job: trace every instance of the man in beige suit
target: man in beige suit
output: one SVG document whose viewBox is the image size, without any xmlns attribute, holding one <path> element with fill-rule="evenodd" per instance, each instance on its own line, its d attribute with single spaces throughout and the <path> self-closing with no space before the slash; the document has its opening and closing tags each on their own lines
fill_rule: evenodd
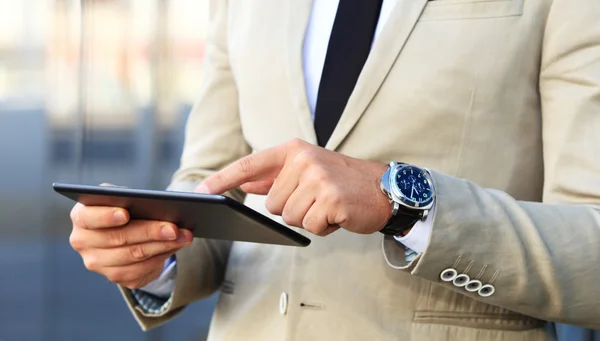
<svg viewBox="0 0 600 341">
<path fill-rule="evenodd" d="M 153 328 L 176 316 L 186 305 L 221 290 L 208 339 L 217 340 L 547 340 L 543 319 L 600 328 L 599 257 L 600 223 L 600 2 L 593 0 L 386 0 L 374 9 L 369 2 L 310 0 L 214 0 L 211 4 L 211 20 L 203 91 L 188 121 L 185 148 L 170 189 L 226 194 L 312 238 L 310 247 L 301 248 L 210 240 L 192 240 L 190 232 L 162 222 L 129 221 L 127 212 L 116 208 L 75 206 L 72 213 L 74 225 L 71 242 L 89 268 L 118 283 L 137 320 L 144 329 Z M 176 267 L 174 286 L 163 292 L 151 286 Z M 395 186 L 414 202 L 410 208 L 388 193 L 387 183 Z M 421 185 L 399 174 L 408 171 L 423 176 Z M 407 224 L 400 214 L 418 216 Z M 354 52 L 354 45 L 371 48 Z"/>
</svg>

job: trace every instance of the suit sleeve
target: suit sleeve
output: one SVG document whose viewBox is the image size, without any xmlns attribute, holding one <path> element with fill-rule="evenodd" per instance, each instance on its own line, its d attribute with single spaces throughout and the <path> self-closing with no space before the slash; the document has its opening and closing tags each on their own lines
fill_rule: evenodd
<svg viewBox="0 0 600 341">
<path fill-rule="evenodd" d="M 227 0 L 211 0 L 209 13 L 210 23 L 206 47 L 204 80 L 200 95 L 187 121 L 184 147 L 179 168 L 173 176 L 169 190 L 186 191 L 193 191 L 196 185 L 206 177 L 228 164 L 250 153 L 250 149 L 244 138 L 239 117 L 237 91 L 229 62 L 227 47 Z M 158 314 L 148 313 L 139 306 L 129 290 L 120 288 L 134 316 L 144 330 L 155 327 L 169 320 L 182 310 L 187 304 L 211 295 L 218 289 L 223 278 L 227 260 L 232 242 L 223 241 L 194 239 L 193 244 L 177 253 L 177 274 L 173 291 L 168 308 Z M 226 194 L 240 201 L 245 197 L 241 191 L 235 190 Z"/>
<path fill-rule="evenodd" d="M 540 77 L 540 90 L 543 117 L 544 189 L 542 203 L 518 201 L 501 191 L 484 188 L 465 180 L 433 172 L 434 184 L 438 194 L 432 232 L 429 245 L 425 252 L 409 263 L 403 260 L 404 249 L 388 237 L 383 240 L 384 255 L 390 265 L 487 303 L 541 319 L 600 329 L 600 274 L 598 262 L 600 258 L 600 2 L 593 0 L 555 0 L 549 13 L 543 44 Z M 496 291 L 470 292 L 454 283 L 441 280 L 444 269 L 455 269 L 459 274 L 465 272 L 470 279 L 479 278 L 482 284 L 491 284 Z"/>
</svg>

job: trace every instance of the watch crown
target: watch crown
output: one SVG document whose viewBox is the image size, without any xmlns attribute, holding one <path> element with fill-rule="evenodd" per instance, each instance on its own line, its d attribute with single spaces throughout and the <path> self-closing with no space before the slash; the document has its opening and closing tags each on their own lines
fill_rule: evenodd
<svg viewBox="0 0 600 341">
<path fill-rule="evenodd" d="M 388 168 L 382 175 L 380 181 L 380 188 L 385 195 L 386 195 L 391 201 L 392 197 L 390 186 L 390 179 L 389 181 L 390 172 L 391 168 Z"/>
</svg>

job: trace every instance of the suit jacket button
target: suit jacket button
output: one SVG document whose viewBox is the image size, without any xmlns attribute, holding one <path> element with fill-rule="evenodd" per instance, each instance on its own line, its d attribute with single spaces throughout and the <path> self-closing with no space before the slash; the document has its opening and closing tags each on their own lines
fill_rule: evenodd
<svg viewBox="0 0 600 341">
<path fill-rule="evenodd" d="M 281 315 L 285 315 L 287 313 L 288 303 L 288 297 L 287 293 L 283 292 L 282 292 L 280 296 L 279 305 L 279 311 Z"/>
<path fill-rule="evenodd" d="M 456 277 L 452 282 L 456 287 L 464 287 L 470 280 L 469 276 L 465 274 L 461 274 L 457 276 Z"/>
<path fill-rule="evenodd" d="M 443 270 L 441 274 L 440 275 L 441 280 L 445 282 L 450 282 L 454 280 L 457 276 L 458 274 L 456 270 L 452 268 L 448 268 L 444 270 Z"/>
<path fill-rule="evenodd" d="M 482 286 L 482 282 L 478 280 L 471 280 L 470 283 L 469 281 L 465 287 L 465 289 L 469 292 L 477 292 Z"/>
<path fill-rule="evenodd" d="M 485 285 L 484 285 L 478 290 L 478 294 L 482 297 L 487 297 L 492 296 L 495 292 L 495 288 L 493 285 L 487 284 Z"/>
</svg>

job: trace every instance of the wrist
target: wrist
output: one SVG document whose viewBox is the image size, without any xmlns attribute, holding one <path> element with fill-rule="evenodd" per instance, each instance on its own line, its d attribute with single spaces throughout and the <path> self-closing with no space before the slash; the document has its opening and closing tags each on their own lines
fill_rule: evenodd
<svg viewBox="0 0 600 341">
<path fill-rule="evenodd" d="M 381 207 L 381 214 L 383 223 L 379 226 L 378 231 L 379 231 L 385 228 L 394 216 L 393 211 L 393 202 L 389 196 L 381 189 L 381 180 L 384 175 L 389 169 L 389 165 L 387 164 L 377 163 L 378 169 L 376 181 L 376 185 L 379 190 L 377 192 L 377 199 L 380 203 L 379 207 Z"/>
</svg>

